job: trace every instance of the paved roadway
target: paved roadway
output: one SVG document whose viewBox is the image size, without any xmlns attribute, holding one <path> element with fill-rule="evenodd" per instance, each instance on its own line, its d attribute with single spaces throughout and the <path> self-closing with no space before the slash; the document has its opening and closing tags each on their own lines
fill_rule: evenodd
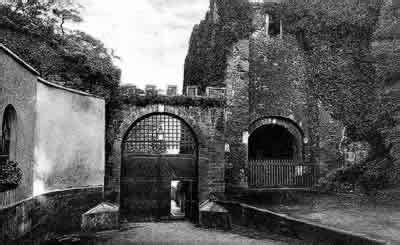
<svg viewBox="0 0 400 245">
<path fill-rule="evenodd" d="M 76 241 L 71 244 L 94 245 L 115 245 L 154 244 L 199 244 L 203 245 L 214 244 L 224 244 L 229 245 L 250 244 L 283 245 L 287 244 L 300 245 L 307 244 L 296 240 L 264 232 L 260 232 L 250 229 L 242 227 L 234 227 L 232 231 L 227 232 L 214 230 L 207 230 L 196 226 L 188 222 L 181 221 L 179 222 L 150 223 L 133 223 L 127 224 L 119 231 L 100 232 L 89 238 L 76 237 L 71 239 Z"/>
</svg>

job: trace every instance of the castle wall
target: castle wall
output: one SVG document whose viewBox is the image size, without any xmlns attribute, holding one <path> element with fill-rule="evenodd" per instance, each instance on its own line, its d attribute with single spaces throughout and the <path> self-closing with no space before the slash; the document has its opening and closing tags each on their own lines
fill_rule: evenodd
<svg viewBox="0 0 400 245">
<path fill-rule="evenodd" d="M 377 60 L 376 67 L 378 75 L 384 77 L 384 90 L 383 97 L 385 101 L 393 106 L 393 125 L 387 126 L 380 129 L 384 139 L 384 143 L 388 150 L 389 155 L 394 161 L 397 171 L 393 171 L 393 180 L 391 181 L 398 184 L 400 175 L 400 79 L 398 73 L 398 68 L 400 64 L 400 57 L 399 53 L 400 49 L 400 36 L 398 35 L 400 14 L 400 7 L 397 2 L 390 0 L 385 0 L 380 16 L 377 29 L 375 35 L 375 39 L 371 46 L 373 55 L 378 58 Z"/>
<path fill-rule="evenodd" d="M 0 127 L 3 123 L 3 117 L 5 108 L 9 105 L 13 106 L 17 115 L 17 148 L 16 160 L 23 173 L 22 181 L 17 189 L 4 192 L 0 192 L 0 207 L 8 205 L 30 197 L 33 191 L 33 174 L 34 152 L 34 137 L 36 101 L 36 77 L 38 74 L 33 70 L 29 69 L 19 60 L 4 47 L 0 45 Z M 2 133 L 0 128 L 0 137 Z"/>
<path fill-rule="evenodd" d="M 36 121 L 35 166 L 34 184 L 36 194 L 46 191 L 76 187 L 103 185 L 104 181 L 105 151 L 105 101 L 80 92 L 69 90 L 47 82 L 40 80 L 37 83 Z"/>
<path fill-rule="evenodd" d="M 318 162 L 318 118 L 319 114 L 316 101 L 311 101 L 312 97 L 308 93 L 308 87 L 306 79 L 306 72 L 304 56 L 294 37 L 283 33 L 271 36 L 266 31 L 267 29 L 265 20 L 267 15 L 273 15 L 268 8 L 255 7 L 253 17 L 253 27 L 256 31 L 252 35 L 250 39 L 250 86 L 249 90 L 250 106 L 250 117 L 252 121 L 265 117 L 280 117 L 291 120 L 295 124 L 300 127 L 304 138 L 304 162 L 314 163 Z M 280 21 L 276 19 L 273 21 Z"/>
<path fill-rule="evenodd" d="M 201 202 L 208 198 L 210 193 L 225 193 L 224 171 L 225 167 L 224 152 L 224 109 L 221 107 L 216 107 L 180 105 L 173 106 L 152 104 L 144 106 L 139 106 L 132 104 L 123 104 L 119 107 L 115 107 L 112 112 L 114 120 L 107 127 L 108 132 L 109 152 L 106 162 L 105 195 L 106 199 L 113 202 L 119 203 L 120 197 L 122 154 L 122 145 L 124 137 L 133 123 L 145 116 L 154 113 L 167 113 L 175 116 L 187 123 L 193 131 L 198 143 L 198 197 Z"/>
<path fill-rule="evenodd" d="M 309 97 L 307 84 L 304 58 L 295 38 L 283 33 L 273 36 L 267 34 L 266 14 L 274 15 L 272 6 L 280 1 L 252 1 L 247 5 L 234 2 L 229 6 L 225 5 L 225 1 L 211 1 L 210 11 L 200 25 L 195 27 L 191 39 L 191 45 L 186 61 L 192 60 L 196 53 L 200 56 L 199 60 L 216 59 L 216 54 L 208 51 L 215 45 L 222 43 L 230 46 L 224 47 L 227 51 L 222 58 L 217 58 L 224 67 L 223 81 L 218 82 L 219 87 L 226 87 L 227 91 L 226 124 L 225 135 L 226 141 L 225 158 L 227 163 L 226 178 L 227 185 L 233 187 L 246 187 L 247 183 L 248 146 L 247 142 L 249 127 L 258 120 L 265 118 L 280 118 L 301 129 L 302 136 L 300 140 L 304 146 L 303 160 L 307 163 L 319 163 L 320 159 L 319 135 L 321 131 L 320 115 L 317 101 Z M 239 40 L 232 43 L 226 42 L 218 42 L 221 35 L 227 36 L 232 33 L 222 33 L 218 26 L 223 26 L 229 31 L 234 33 Z M 189 85 L 210 86 L 215 86 L 215 81 L 207 78 L 197 82 L 192 80 Z M 193 70 L 193 66 L 187 62 L 185 73 L 185 78 L 200 74 Z M 196 69 L 205 70 L 209 69 L 206 64 L 198 63 Z M 237 19 L 238 29 L 228 19 Z M 190 82 L 185 79 L 185 84 Z"/>
<path fill-rule="evenodd" d="M 226 115 L 226 127 L 225 131 L 226 147 L 226 151 L 225 156 L 227 164 L 226 181 L 229 186 L 247 186 L 247 180 L 243 174 L 247 168 L 248 151 L 246 142 L 243 142 L 243 134 L 248 131 L 249 121 L 249 40 L 240 40 L 232 46 L 230 54 L 227 58 L 227 65 L 225 77 L 227 98 Z"/>
</svg>

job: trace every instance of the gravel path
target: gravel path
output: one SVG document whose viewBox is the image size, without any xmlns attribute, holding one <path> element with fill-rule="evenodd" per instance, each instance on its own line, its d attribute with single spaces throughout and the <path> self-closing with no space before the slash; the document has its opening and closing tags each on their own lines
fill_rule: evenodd
<svg viewBox="0 0 400 245">
<path fill-rule="evenodd" d="M 212 244 L 224 244 L 228 245 L 245 244 L 254 244 L 277 245 L 294 244 L 298 245 L 303 244 L 296 240 L 276 235 L 263 232 L 259 232 L 251 229 L 235 226 L 232 231 L 227 232 L 214 230 L 208 230 L 200 228 L 188 222 L 180 222 L 152 223 L 133 223 L 127 224 L 119 231 L 102 232 L 83 237 L 71 237 L 63 241 L 74 240 L 76 242 L 67 244 L 108 245 L 122 245 L 145 244 L 199 244 L 203 245 Z"/>
</svg>

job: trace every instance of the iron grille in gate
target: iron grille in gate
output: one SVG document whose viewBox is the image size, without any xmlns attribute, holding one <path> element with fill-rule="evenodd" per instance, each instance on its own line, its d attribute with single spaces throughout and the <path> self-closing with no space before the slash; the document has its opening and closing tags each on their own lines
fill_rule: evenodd
<svg viewBox="0 0 400 245">
<path fill-rule="evenodd" d="M 195 141 L 192 132 L 188 126 L 179 119 L 166 114 L 155 114 L 138 121 L 130 131 L 124 142 L 124 152 L 128 153 L 145 154 L 193 154 L 195 149 Z"/>
</svg>

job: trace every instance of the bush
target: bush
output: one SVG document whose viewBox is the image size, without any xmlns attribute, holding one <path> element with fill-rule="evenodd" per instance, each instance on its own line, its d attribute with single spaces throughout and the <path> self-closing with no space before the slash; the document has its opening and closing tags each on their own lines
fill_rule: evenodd
<svg viewBox="0 0 400 245">
<path fill-rule="evenodd" d="M 120 99 L 115 101 L 115 103 L 123 104 L 128 105 L 134 105 L 142 107 L 149 105 L 160 104 L 168 105 L 173 106 L 185 106 L 190 107 L 188 106 L 203 107 L 224 107 L 226 103 L 225 98 L 198 97 L 178 96 L 150 95 L 144 96 L 132 96 L 124 97 Z"/>
<path fill-rule="evenodd" d="M 383 159 L 370 161 L 350 166 L 342 167 L 331 172 L 325 177 L 320 179 L 318 188 L 323 191 L 344 192 L 354 192 L 359 191 L 368 195 L 376 192 L 377 190 L 387 188 L 390 184 L 390 176 L 394 166 L 393 162 L 386 158 Z"/>
<path fill-rule="evenodd" d="M 0 164 L 0 192 L 16 188 L 20 183 L 22 179 L 22 170 L 19 168 L 17 163 L 12 161 L 8 161 L 4 164 Z"/>
<path fill-rule="evenodd" d="M 393 162 L 388 159 L 381 159 L 383 160 L 378 160 L 366 163 L 364 171 L 359 179 L 359 183 L 360 187 L 365 191 L 363 192 L 369 193 L 373 192 L 379 189 L 382 189 L 386 187 L 391 184 L 390 181 L 390 175 L 393 169 Z"/>
</svg>

